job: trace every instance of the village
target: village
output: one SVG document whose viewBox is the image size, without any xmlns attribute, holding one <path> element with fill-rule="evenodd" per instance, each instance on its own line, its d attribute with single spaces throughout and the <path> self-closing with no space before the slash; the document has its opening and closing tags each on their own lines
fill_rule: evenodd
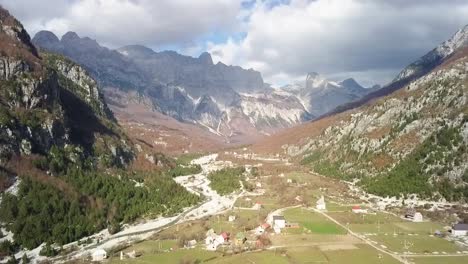
<svg viewBox="0 0 468 264">
<path fill-rule="evenodd" d="M 198 211 L 199 218 L 187 213 L 184 220 L 163 228 L 148 238 L 118 245 L 105 249 L 96 246 L 89 256 L 87 260 L 109 263 L 147 263 L 198 263 L 202 262 L 217 263 L 236 263 L 247 260 L 257 263 L 266 263 L 265 258 L 273 263 L 300 263 L 313 262 L 338 263 L 347 258 L 357 260 L 362 259 L 363 263 L 443 263 L 456 263 L 461 260 L 468 260 L 468 224 L 461 222 L 454 222 L 450 225 L 433 221 L 426 217 L 427 213 L 423 207 L 411 204 L 399 207 L 383 206 L 352 195 L 345 183 L 339 183 L 305 172 L 298 172 L 286 161 L 281 162 L 275 159 L 263 160 L 257 157 L 253 160 L 238 156 L 229 158 L 228 166 L 235 164 L 245 166 L 249 171 L 255 166 L 260 172 L 258 176 L 248 175 L 247 180 L 254 189 L 249 191 L 243 190 L 227 196 L 234 199 L 233 204 L 209 213 L 207 208 Z M 197 187 L 200 192 L 209 193 L 208 186 Z M 187 181 L 201 181 L 195 177 L 186 177 Z M 228 159 L 225 154 L 217 159 Z"/>
<path fill-rule="evenodd" d="M 202 156 L 192 161 L 203 169 L 201 174 L 176 177 L 175 180 L 189 191 L 204 197 L 204 202 L 175 216 L 144 220 L 132 225 L 127 225 L 118 233 L 111 235 L 104 231 L 63 247 L 63 251 L 71 253 L 56 257 L 52 261 L 62 263 L 167 263 L 236 263 L 248 260 L 258 263 L 265 263 L 265 258 L 272 263 L 344 263 L 344 259 L 362 260 L 366 263 L 443 263 L 457 263 L 461 260 L 468 260 L 468 224 L 457 217 L 456 211 L 444 214 L 449 221 L 433 217 L 459 205 L 436 202 L 431 204 L 413 199 L 404 201 L 373 196 L 364 193 L 353 184 L 328 178 L 303 170 L 287 161 L 275 158 L 227 153 Z M 206 175 L 221 168 L 243 166 L 245 180 L 240 182 L 241 189 L 222 196 L 212 189 Z M 28 252 L 19 252 L 18 256 L 25 254 L 39 262 L 47 260 L 37 254 L 40 249 Z M 467 207 L 461 207 L 462 212 Z"/>
</svg>

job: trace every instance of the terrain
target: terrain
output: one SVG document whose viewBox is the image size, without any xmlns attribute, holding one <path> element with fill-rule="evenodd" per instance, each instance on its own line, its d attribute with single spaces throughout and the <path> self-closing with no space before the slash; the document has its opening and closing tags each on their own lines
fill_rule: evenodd
<svg viewBox="0 0 468 264">
<path fill-rule="evenodd" d="M 197 58 L 181 55 L 172 51 L 155 52 L 149 48 L 138 45 L 131 45 L 112 50 L 99 45 L 96 41 L 86 37 L 79 37 L 75 32 L 68 32 L 60 39 L 51 32 L 41 30 L 33 39 L 34 44 L 44 50 L 61 54 L 81 65 L 108 91 L 118 90 L 118 93 L 104 92 L 109 103 L 121 101 L 121 97 L 139 98 L 132 102 L 143 104 L 148 111 L 148 116 L 157 111 L 185 124 L 185 128 L 188 124 L 204 128 L 230 145 L 236 145 L 254 142 L 261 137 L 315 118 L 340 105 L 359 99 L 375 89 L 365 89 L 351 79 L 338 83 L 329 82 L 318 76 L 314 83 L 309 76 L 305 82 L 282 88 L 273 88 L 264 82 L 260 73 L 250 69 L 246 70 L 236 66 L 228 66 L 220 62 L 214 64 L 210 54 L 205 52 Z M 127 113 L 132 113 L 133 107 L 123 109 Z M 155 119 L 161 115 L 154 115 Z"/>
<path fill-rule="evenodd" d="M 0 263 L 90 263 L 95 252 L 104 250 L 107 255 L 105 263 L 396 263 L 465 263 L 468 259 L 468 236 L 454 236 L 453 224 L 468 222 L 468 55 L 468 27 L 461 29 L 450 39 L 404 69 L 389 86 L 365 88 L 352 79 L 334 83 L 317 73 L 309 73 L 304 81 L 276 89 L 264 84 L 259 72 L 213 62 L 208 52 L 194 58 L 171 52 L 156 52 L 143 46 L 128 46 L 115 50 L 106 49 L 91 39 L 69 32 L 60 40 L 50 32 L 41 31 L 32 41 L 20 22 L 0 7 L 0 257 Z M 421 214 L 421 221 L 407 215 L 413 211 Z"/>
<path fill-rule="evenodd" d="M 105 101 L 98 85 L 83 68 L 60 55 L 38 52 L 21 24 L 4 9 L 0 9 L 0 141 L 0 178 L 2 195 L 0 201 L 1 240 L 0 253 L 1 259 L 25 249 L 41 251 L 40 255 L 51 256 L 57 254 L 56 246 L 65 244 L 105 229 L 111 233 L 118 232 L 121 224 L 133 221 L 142 216 L 174 214 L 198 202 L 199 198 L 172 180 L 172 175 L 182 175 L 199 169 L 189 166 L 182 167 L 181 163 L 158 152 L 153 147 L 135 143 L 120 127 Z"/>
<path fill-rule="evenodd" d="M 451 201 L 466 201 L 468 193 L 468 162 L 468 146 L 467 67 L 468 59 L 466 55 L 467 26 L 459 31 L 450 39 L 402 71 L 396 79 L 397 83 L 404 78 L 413 78 L 408 83 L 389 95 L 375 99 L 360 107 L 310 123 L 271 137 L 252 148 L 261 152 L 278 153 L 292 157 L 321 174 L 348 180 L 356 180 L 370 192 L 383 196 L 397 197 L 411 195 L 421 198 L 440 199 Z M 428 58 L 438 58 L 428 65 Z M 439 54 L 446 49 L 443 57 L 433 55 Z"/>
</svg>

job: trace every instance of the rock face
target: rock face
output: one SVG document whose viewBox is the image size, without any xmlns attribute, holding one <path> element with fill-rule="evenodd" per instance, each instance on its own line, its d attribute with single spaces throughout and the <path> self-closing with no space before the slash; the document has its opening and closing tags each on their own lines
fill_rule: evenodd
<svg viewBox="0 0 468 264">
<path fill-rule="evenodd" d="M 431 51 L 419 59 L 408 66 L 400 72 L 393 82 L 395 82 L 407 79 L 407 80 L 411 80 L 419 77 L 427 73 L 439 65 L 448 57 L 455 53 L 456 51 L 468 46 L 468 25 L 463 28 L 459 30 L 448 40 L 442 43 Z"/>
<path fill-rule="evenodd" d="M 228 141 L 239 141 L 257 135 L 268 133 L 306 121 L 312 117 L 293 94 L 270 89 L 266 89 L 260 73 L 253 70 L 245 70 L 240 67 L 225 65 L 221 63 L 214 64 L 209 53 L 203 53 L 197 58 L 181 55 L 172 51 L 156 52 L 146 47 L 138 45 L 127 46 L 114 51 L 101 46 L 96 42 L 88 38 L 80 38 L 76 33 L 70 32 L 64 35 L 60 41 L 52 32 L 40 31 L 33 39 L 34 44 L 44 50 L 51 51 L 64 55 L 82 65 L 101 85 L 126 90 L 137 90 L 141 96 L 142 101 L 151 101 L 154 109 L 179 120 L 185 122 L 198 124 L 216 134 L 226 137 Z M 109 101 L 119 101 L 112 94 L 108 94 Z"/>
<path fill-rule="evenodd" d="M 22 25 L 5 10 L 0 7 L 0 145 L 0 164 L 4 164 L 14 155 L 47 154 L 52 146 L 61 147 L 69 146 L 84 151 L 86 155 L 94 155 L 96 148 L 94 144 L 99 138 L 105 141 L 109 149 L 102 148 L 102 155 L 112 155 L 110 150 L 111 146 L 117 150 L 113 156 L 118 162 L 128 162 L 132 155 L 130 148 L 121 143 L 117 136 L 122 134 L 114 130 L 115 122 L 112 114 L 105 103 L 96 83 L 86 72 L 83 68 L 64 58 L 56 55 L 44 54 L 39 55 Z M 54 37 L 43 35 L 53 41 Z"/>
<path fill-rule="evenodd" d="M 336 108 L 337 106 L 358 100 L 375 89 L 367 89 L 358 84 L 354 79 L 350 78 L 338 83 L 327 80 L 325 77 L 315 72 L 311 73 L 307 74 L 305 83 L 297 83 L 283 87 L 283 90 L 290 92 L 297 96 L 303 104 L 309 114 L 314 117 L 319 117 Z"/>
<path fill-rule="evenodd" d="M 283 144 L 286 154 L 299 157 L 304 165 L 308 165 L 321 174 L 348 180 L 360 179 L 360 183 L 367 191 L 383 196 L 399 196 L 413 194 L 423 198 L 434 199 L 442 199 L 468 202 L 468 57 L 466 52 L 459 50 L 454 53 L 450 61 L 445 61 L 438 68 L 410 82 L 400 90 L 351 111 L 328 117 L 298 129 L 304 131 L 294 133 L 305 137 L 293 139 L 296 143 Z"/>
<path fill-rule="evenodd" d="M 430 72 L 448 60 L 456 59 L 457 54 L 464 52 L 468 49 L 468 24 L 465 27 L 459 30 L 448 40 L 442 43 L 422 57 L 409 65 L 402 70 L 393 81 L 381 88 L 368 94 L 361 99 L 345 105 L 340 106 L 327 114 L 328 116 L 361 106 L 374 99 L 388 95 L 404 87 L 412 81 Z"/>
</svg>

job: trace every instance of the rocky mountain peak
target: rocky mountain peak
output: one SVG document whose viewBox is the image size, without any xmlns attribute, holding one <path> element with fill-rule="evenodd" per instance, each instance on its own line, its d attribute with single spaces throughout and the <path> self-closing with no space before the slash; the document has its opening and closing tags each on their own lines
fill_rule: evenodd
<svg viewBox="0 0 468 264">
<path fill-rule="evenodd" d="M 468 46 L 468 25 L 467 25 L 457 31 L 450 39 L 444 42 L 436 48 L 436 50 L 442 57 L 446 57 L 450 55 L 456 51 L 457 50 L 464 47 Z"/>
<path fill-rule="evenodd" d="M 33 43 L 36 40 L 43 42 L 54 43 L 59 43 L 60 41 L 59 39 L 53 32 L 45 30 L 43 30 L 36 33 L 33 39 Z"/>
<path fill-rule="evenodd" d="M 6 42 L 4 43 L 10 47 L 4 49 L 7 54 L 10 54 L 12 50 L 14 50 L 16 45 L 20 44 L 21 48 L 25 49 L 32 53 L 35 57 L 39 57 L 37 51 L 35 47 L 31 42 L 30 36 L 26 31 L 21 23 L 12 16 L 11 16 L 9 12 L 0 5 L 0 34 L 8 36 L 1 42 Z"/>
<path fill-rule="evenodd" d="M 451 38 L 445 41 L 422 57 L 403 69 L 393 81 L 393 83 L 400 81 L 409 81 L 413 79 L 417 78 L 425 74 L 439 65 L 444 62 L 444 60 L 453 54 L 457 51 L 468 46 L 468 25 L 467 25 L 457 31 Z"/>
<path fill-rule="evenodd" d="M 313 80 L 319 77 L 320 76 L 322 76 L 319 73 L 315 72 L 309 72 L 306 77 L 306 81 Z"/>
<path fill-rule="evenodd" d="M 205 65 L 213 65 L 213 61 L 211 56 L 210 53 L 206 52 L 203 52 L 198 58 L 201 63 Z"/>
<path fill-rule="evenodd" d="M 145 46 L 141 45 L 127 45 L 116 50 L 120 53 L 125 56 L 136 58 L 145 58 L 153 55 L 157 53 L 153 51 L 153 50 Z"/>
<path fill-rule="evenodd" d="M 80 38 L 77 33 L 73 32 L 74 31 L 70 31 L 66 33 L 62 36 L 61 41 L 72 41 L 79 40 Z"/>
<path fill-rule="evenodd" d="M 348 78 L 340 82 L 339 85 L 347 89 L 348 90 L 358 92 L 364 89 L 366 89 L 360 85 L 356 80 L 352 78 Z"/>
<path fill-rule="evenodd" d="M 321 87 L 327 82 L 326 78 L 322 75 L 316 72 L 311 72 L 307 74 L 306 79 L 306 89 L 311 89 Z"/>
</svg>

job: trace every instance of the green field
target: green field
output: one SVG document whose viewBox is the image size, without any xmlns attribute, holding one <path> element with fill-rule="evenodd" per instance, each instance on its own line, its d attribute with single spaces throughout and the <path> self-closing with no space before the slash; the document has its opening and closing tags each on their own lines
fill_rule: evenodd
<svg viewBox="0 0 468 264">
<path fill-rule="evenodd" d="M 388 236 L 382 235 L 375 236 L 369 237 L 374 241 L 378 242 L 379 244 L 383 244 L 388 247 L 389 250 L 396 252 L 402 252 L 409 251 L 415 253 L 425 253 L 440 252 L 454 253 L 461 250 L 457 245 L 445 239 L 427 235 L 400 235 L 394 236 L 389 234 Z M 408 247 L 408 249 L 405 249 L 405 240 Z"/>
<path fill-rule="evenodd" d="M 411 261 L 416 264 L 455 264 L 468 263 L 468 256 L 463 256 L 457 257 L 459 256 L 453 257 L 447 257 L 444 256 L 440 257 L 428 257 L 410 258 L 410 262 Z"/>
<path fill-rule="evenodd" d="M 312 233 L 317 234 L 347 234 L 346 230 L 337 225 L 325 217 L 317 213 L 301 208 L 295 208 L 284 211 L 284 215 L 287 222 L 293 222 L 299 224 L 300 228 L 290 228 L 286 229 L 286 232 L 296 233 L 301 232 L 305 230 Z"/>
<path fill-rule="evenodd" d="M 112 257 L 108 262 L 112 264 L 129 263 L 211 263 L 215 264 L 226 263 L 246 263 L 269 264 L 298 263 L 318 263 L 341 264 L 349 263 L 372 264 L 376 263 L 389 264 L 399 263 L 392 258 L 384 254 L 380 254 L 370 247 L 363 245 L 359 245 L 352 249 L 321 250 L 317 247 L 295 247 L 255 252 L 248 252 L 240 254 L 227 255 L 223 256 L 221 252 L 211 252 L 201 249 L 180 249 L 165 253 L 155 253 L 145 252 L 142 256 L 135 259 L 127 259 L 122 261 L 116 256 Z M 438 263 L 436 262 L 426 262 L 429 263 Z"/>
</svg>

